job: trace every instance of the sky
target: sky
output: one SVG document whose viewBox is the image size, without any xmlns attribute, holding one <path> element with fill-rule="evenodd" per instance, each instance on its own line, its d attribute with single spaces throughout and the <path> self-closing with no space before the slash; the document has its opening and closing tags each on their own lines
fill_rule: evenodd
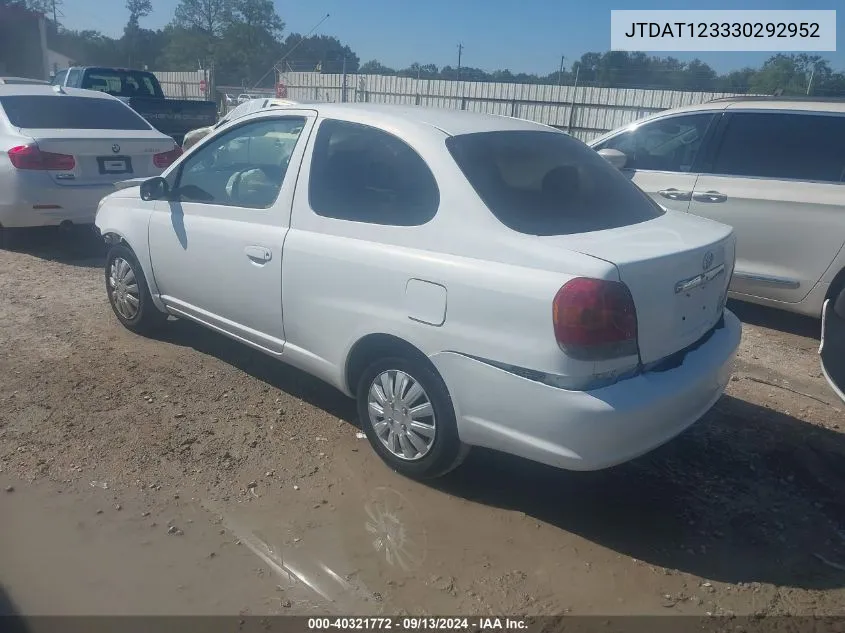
<svg viewBox="0 0 845 633">
<path fill-rule="evenodd" d="M 736 9 L 759 10 L 764 20 L 766 11 L 780 9 L 837 9 L 837 33 L 845 35 L 845 4 L 840 0 L 813 0 L 806 4 L 797 0 L 636 0 L 575 0 L 276 0 L 275 5 L 286 24 L 285 33 L 310 31 L 327 12 L 330 16 L 315 33 L 335 36 L 357 53 L 362 62 L 375 59 L 390 67 L 403 68 L 414 62 L 456 66 L 459 42 L 463 44 L 462 65 L 489 71 L 508 68 L 513 72 L 546 74 L 557 70 L 564 55 L 567 68 L 585 52 L 604 52 L 610 48 L 610 9 Z M 63 26 L 73 29 L 95 29 L 111 36 L 120 36 L 128 17 L 123 0 L 63 0 Z M 653 53 L 660 56 L 670 55 L 683 60 L 700 59 L 721 73 L 747 66 L 758 66 L 773 53 Z M 170 21 L 178 0 L 152 0 L 153 13 L 140 23 L 146 28 L 160 28 Z M 838 51 L 822 54 L 836 70 L 845 70 L 845 41 L 839 39 Z"/>
</svg>

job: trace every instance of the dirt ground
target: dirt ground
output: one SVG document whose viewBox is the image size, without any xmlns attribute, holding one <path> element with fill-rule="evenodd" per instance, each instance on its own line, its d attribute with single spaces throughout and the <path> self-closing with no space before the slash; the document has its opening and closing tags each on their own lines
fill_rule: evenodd
<svg viewBox="0 0 845 633">
<path fill-rule="evenodd" d="M 731 305 L 745 323 L 743 344 L 729 392 L 699 424 L 670 444 L 629 464 L 597 473 L 569 473 L 476 448 L 462 467 L 434 485 L 411 482 L 388 470 L 356 433 L 353 403 L 316 380 L 191 323 L 173 320 L 155 340 L 123 330 L 111 312 L 104 291 L 101 250 L 92 238 L 39 233 L 22 237 L 13 251 L 0 251 L 0 586 L 21 612 L 30 614 L 315 613 L 376 614 L 845 614 L 845 414 L 819 373 L 817 354 L 819 322 L 742 304 Z"/>
</svg>

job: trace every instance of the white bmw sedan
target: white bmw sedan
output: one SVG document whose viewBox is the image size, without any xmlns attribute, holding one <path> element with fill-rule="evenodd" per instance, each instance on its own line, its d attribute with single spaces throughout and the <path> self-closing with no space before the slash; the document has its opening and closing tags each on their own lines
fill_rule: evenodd
<svg viewBox="0 0 845 633">
<path fill-rule="evenodd" d="M 741 335 L 741 324 L 724 305 L 734 266 L 735 238 L 726 225 L 661 208 L 587 145 L 551 128 L 517 119 L 455 111 L 357 104 L 324 104 L 266 109 L 226 124 L 204 139 L 161 176 L 106 197 L 95 221 L 109 246 L 104 287 L 118 321 L 137 333 L 163 325 L 168 314 L 190 319 L 310 373 L 357 400 L 360 423 L 375 451 L 393 468 L 412 477 L 438 477 L 459 464 L 471 446 L 484 446 L 567 469 L 597 470 L 632 459 L 672 439 L 706 413 L 724 392 Z"/>
<path fill-rule="evenodd" d="M 48 85 L 0 85 L 0 230 L 21 227 L 35 227 L 69 223 L 92 224 L 100 198 L 112 192 L 114 182 L 135 177 L 157 176 L 181 154 L 173 139 L 155 130 L 133 110 L 116 98 L 99 92 L 66 88 L 61 90 Z"/>
</svg>

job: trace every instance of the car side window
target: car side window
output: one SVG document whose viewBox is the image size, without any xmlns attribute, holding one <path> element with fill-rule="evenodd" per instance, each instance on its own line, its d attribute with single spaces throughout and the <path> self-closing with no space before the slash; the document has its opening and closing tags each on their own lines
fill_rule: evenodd
<svg viewBox="0 0 845 633">
<path fill-rule="evenodd" d="M 64 85 L 64 79 L 67 74 L 68 70 L 62 70 L 57 72 L 52 82 L 53 85 Z"/>
<path fill-rule="evenodd" d="M 322 122 L 317 133 L 311 166 L 309 189 L 309 203 L 315 213 L 321 216 L 349 221 L 398 226 L 418 226 L 426 223 L 434 217 L 438 209 L 440 196 L 436 180 L 428 166 L 418 153 L 402 140 L 384 131 L 365 125 L 329 119 Z"/>
<path fill-rule="evenodd" d="M 304 117 L 282 117 L 248 122 L 224 133 L 213 139 L 185 160 L 181 167 L 176 183 L 176 192 L 181 200 L 218 205 L 265 209 L 273 205 L 280 191 L 292 153 L 305 123 Z"/>
<path fill-rule="evenodd" d="M 840 182 L 845 181 L 845 116 L 771 112 L 741 113 L 732 113 L 714 161 L 713 173 L 718 174 L 779 179 L 793 179 L 817 181 Z"/>
<path fill-rule="evenodd" d="M 624 153 L 628 159 L 625 165 L 625 169 L 648 170 L 674 172 L 690 172 L 700 151 L 705 134 L 715 115 L 710 113 L 702 113 L 665 118 L 643 124 L 635 129 L 624 132 L 595 147 L 596 150 L 607 149 L 615 149 Z"/>
<path fill-rule="evenodd" d="M 73 69 L 68 72 L 67 86 L 74 87 L 78 86 L 81 72 L 79 69 Z"/>
</svg>

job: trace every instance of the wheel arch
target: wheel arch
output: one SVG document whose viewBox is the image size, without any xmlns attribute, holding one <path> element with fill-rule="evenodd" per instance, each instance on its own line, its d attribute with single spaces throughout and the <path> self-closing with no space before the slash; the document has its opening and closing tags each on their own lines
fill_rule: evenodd
<svg viewBox="0 0 845 633">
<path fill-rule="evenodd" d="M 135 250 L 129 242 L 123 233 L 113 229 L 110 229 L 100 234 L 106 245 L 110 247 L 119 244 L 123 245 L 130 249 L 134 254 Z"/>
<path fill-rule="evenodd" d="M 134 254 L 142 270 L 154 305 L 160 312 L 169 313 L 161 299 L 155 277 L 149 253 L 135 248 L 124 232 L 113 228 L 109 228 L 101 231 L 101 236 L 108 249 L 117 245 L 124 246 Z"/>
<path fill-rule="evenodd" d="M 841 292 L 845 291 L 845 267 L 843 267 L 835 276 L 828 289 L 825 299 L 830 299 L 835 300 Z"/>
<path fill-rule="evenodd" d="M 406 340 L 395 335 L 383 333 L 370 333 L 358 339 L 351 347 L 345 362 L 342 383 L 349 393 L 354 395 L 361 376 L 368 366 L 380 358 L 391 356 L 407 357 L 424 363 L 438 375 L 438 371 L 427 355 L 417 347 Z"/>
</svg>

